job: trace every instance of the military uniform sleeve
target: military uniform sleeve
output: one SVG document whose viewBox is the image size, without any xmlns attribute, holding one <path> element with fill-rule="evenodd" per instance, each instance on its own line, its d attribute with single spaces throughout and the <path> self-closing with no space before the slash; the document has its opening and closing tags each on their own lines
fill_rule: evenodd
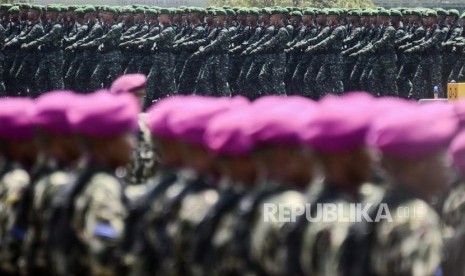
<svg viewBox="0 0 465 276">
<path fill-rule="evenodd" d="M 83 38 L 85 35 L 87 31 L 88 26 L 84 25 L 86 26 L 82 26 L 79 28 L 78 29 L 75 35 L 72 35 L 74 36 L 64 38 L 66 42 L 71 43 L 71 44 Z"/>
<path fill-rule="evenodd" d="M 62 39 L 62 26 L 58 24 L 55 24 L 49 32 L 40 38 L 36 40 L 38 44 L 42 45 L 46 45 L 53 44 Z"/>
<path fill-rule="evenodd" d="M 125 206 L 122 201 L 123 191 L 121 184 L 112 176 L 104 174 L 98 174 L 93 177 L 83 196 L 78 199 L 76 211 L 82 213 L 81 218 L 83 221 L 83 237 L 89 250 L 91 267 L 94 275 L 102 275 L 106 271 L 110 271 L 113 264 L 114 251 L 122 236 L 124 229 L 124 221 L 126 214 Z"/>
<path fill-rule="evenodd" d="M 373 52 L 385 50 L 390 47 L 393 47 L 394 39 L 395 41 L 396 32 L 394 28 L 390 27 L 388 27 L 385 31 L 382 38 L 376 42 L 371 46 L 371 49 Z"/>
<path fill-rule="evenodd" d="M 389 211 L 392 216 L 392 221 L 383 221 L 377 228 L 375 245 L 373 246 L 372 261 L 374 268 L 378 275 L 434 275 L 440 265 L 443 245 L 439 218 L 434 210 L 433 210 L 422 201 L 416 200 L 410 203 Z"/>
<path fill-rule="evenodd" d="M 438 29 L 434 32 L 433 36 L 429 39 L 420 44 L 416 45 L 415 47 L 411 48 L 412 52 L 421 52 L 434 46 L 441 45 L 444 40 L 445 36 L 445 34 L 442 30 Z"/>
<path fill-rule="evenodd" d="M 361 28 L 355 28 L 351 33 L 348 38 L 347 37 L 344 41 L 344 44 L 348 45 L 352 45 L 357 42 L 360 41 L 361 37 L 363 33 Z"/>
<path fill-rule="evenodd" d="M 44 32 L 42 27 L 40 24 L 36 24 L 27 35 L 23 37 L 19 37 L 18 40 L 21 43 L 29 43 L 33 41 L 42 36 Z"/>
<path fill-rule="evenodd" d="M 255 51 L 260 52 L 264 52 L 268 51 L 273 50 L 280 45 L 284 46 L 287 41 L 289 38 L 289 34 L 285 28 L 281 28 L 275 36 L 274 36 L 268 41 L 255 49 Z"/>
<path fill-rule="evenodd" d="M 204 48 L 204 53 L 208 53 L 213 52 L 218 50 L 222 50 L 220 48 L 226 44 L 230 43 L 229 42 L 229 34 L 227 30 L 223 29 L 215 40 Z"/>
<path fill-rule="evenodd" d="M 155 42 L 166 41 L 174 38 L 175 34 L 174 30 L 172 28 L 168 28 L 164 30 L 159 34 L 153 37 L 149 37 L 145 39 L 147 40 L 145 41 L 154 43 Z"/>
<path fill-rule="evenodd" d="M 114 25 L 107 34 L 104 35 L 88 43 L 88 46 L 92 47 L 97 46 L 108 41 L 113 41 L 118 40 L 120 39 L 121 31 L 121 27 Z"/>
<path fill-rule="evenodd" d="M 80 40 L 75 43 L 78 44 L 84 44 L 94 40 L 102 36 L 103 34 L 103 28 L 102 30 L 101 26 L 93 26 L 92 30 L 90 32 L 87 36 Z"/>
<path fill-rule="evenodd" d="M 344 31 L 342 30 L 343 29 L 337 28 L 331 33 L 332 34 L 325 39 L 314 46 L 313 46 L 314 48 L 319 50 L 323 49 L 323 50 L 325 49 L 335 41 L 342 36 Z"/>
</svg>

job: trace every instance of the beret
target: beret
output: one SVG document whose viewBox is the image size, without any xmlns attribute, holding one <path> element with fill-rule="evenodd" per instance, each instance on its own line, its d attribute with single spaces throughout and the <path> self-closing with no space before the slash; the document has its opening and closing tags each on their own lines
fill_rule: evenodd
<svg viewBox="0 0 465 276">
<path fill-rule="evenodd" d="M 34 127 L 33 123 L 34 109 L 35 108 L 33 100 L 26 98 L 10 98 L 0 100 L 0 121 L 2 122 L 0 125 L 0 137 L 5 139 L 14 140 L 30 140 L 34 139 Z"/>
<path fill-rule="evenodd" d="M 239 9 L 235 12 L 239 15 L 246 15 L 250 13 L 250 10 L 246 8 L 241 8 Z"/>
<path fill-rule="evenodd" d="M 361 12 L 357 10 L 353 10 L 348 12 L 348 16 L 355 16 L 359 17 L 361 13 L 359 13 Z"/>
<path fill-rule="evenodd" d="M 391 14 L 389 10 L 384 10 L 384 9 L 382 10 L 378 10 L 378 16 L 390 16 Z"/>
<path fill-rule="evenodd" d="M 302 13 L 299 11 L 294 11 L 290 13 L 291 16 L 295 16 L 302 17 Z"/>
<path fill-rule="evenodd" d="M 159 14 L 170 14 L 172 13 L 169 9 L 165 8 L 161 8 L 157 11 L 159 11 Z"/>
<path fill-rule="evenodd" d="M 402 17 L 403 15 L 399 10 L 391 9 L 390 12 L 390 16 L 393 17 Z"/>
<path fill-rule="evenodd" d="M 448 15 L 451 16 L 459 17 L 460 15 L 459 11 L 455 9 L 452 9 L 448 10 Z"/>
<path fill-rule="evenodd" d="M 35 112 L 33 120 L 35 126 L 55 134 L 67 135 L 72 134 L 72 127 L 69 118 L 69 114 L 74 107 L 79 101 L 79 96 L 70 91 L 54 91 L 42 95 L 37 99 L 36 104 Z"/>
<path fill-rule="evenodd" d="M 250 14 L 258 16 L 259 14 L 259 10 L 256 8 L 252 8 L 248 10 L 248 14 Z"/>
<path fill-rule="evenodd" d="M 254 147 L 254 142 L 248 130 L 248 125 L 252 120 L 254 115 L 248 107 L 244 107 L 224 112 L 214 117 L 208 124 L 204 136 L 205 143 L 209 150 L 218 155 L 229 156 L 244 156 L 250 154 Z"/>
<path fill-rule="evenodd" d="M 465 17 L 465 12 L 459 17 L 462 19 L 464 19 Z"/>
<path fill-rule="evenodd" d="M 213 11 L 213 15 L 218 16 L 226 16 L 227 14 L 227 12 L 223 9 L 218 9 Z"/>
<path fill-rule="evenodd" d="M 372 112 L 367 112 L 366 108 L 360 108 L 361 106 L 366 107 L 366 103 L 354 104 L 349 104 L 345 101 L 341 99 L 328 99 L 319 103 L 318 110 L 307 124 L 307 126 L 302 132 L 302 140 L 314 150 L 325 153 L 338 153 L 350 151 L 364 146 L 366 137 L 371 123 Z"/>
<path fill-rule="evenodd" d="M 210 120 L 217 115 L 225 111 L 242 106 L 247 105 L 247 101 L 241 98 L 221 98 L 199 97 L 190 97 L 186 98 L 186 102 L 188 102 L 183 109 L 179 109 L 172 113 L 169 119 L 169 123 L 176 137 L 191 144 L 205 146 L 203 137 L 207 126 Z"/>
<path fill-rule="evenodd" d="M 436 11 L 434 10 L 425 10 L 423 14 L 424 17 L 437 17 L 438 15 Z"/>
<path fill-rule="evenodd" d="M 86 96 L 81 100 L 86 103 L 77 105 L 70 111 L 70 120 L 73 127 L 73 131 L 78 134 L 88 137 L 97 138 L 107 138 L 116 136 L 137 129 L 138 124 L 137 120 L 140 109 L 136 100 L 132 95 L 124 94 L 114 95 L 105 90 L 102 90 Z"/>
<path fill-rule="evenodd" d="M 129 92 L 134 92 L 135 90 L 142 89 L 145 87 L 147 80 L 146 76 L 142 74 L 126 74 L 116 79 L 113 83 L 110 89 L 110 93 L 117 94 Z"/>
<path fill-rule="evenodd" d="M 423 16 L 423 12 L 420 10 L 416 9 L 412 9 L 411 11 L 410 9 L 410 15 L 418 16 L 421 17 Z"/>
<path fill-rule="evenodd" d="M 271 15 L 271 9 L 269 8 L 264 8 L 260 9 L 259 13 L 264 14 L 265 14 Z"/>
<path fill-rule="evenodd" d="M 250 130 L 251 135 L 257 145 L 268 145 L 291 146 L 302 145 L 301 132 L 305 130 L 307 125 L 305 120 L 313 115 L 313 111 L 317 110 L 316 103 L 307 99 L 300 97 L 281 98 L 277 97 L 268 97 L 268 98 L 254 103 L 252 106 L 254 113 Z M 266 112 L 258 112 L 262 110 L 266 110 Z"/>
<path fill-rule="evenodd" d="M 46 11 L 49 12 L 60 12 L 62 10 L 60 6 L 54 5 L 48 5 L 50 6 L 46 6 Z"/>
<path fill-rule="evenodd" d="M 236 15 L 236 12 L 232 9 L 225 9 L 226 14 L 229 15 Z"/>
<path fill-rule="evenodd" d="M 452 105 L 431 103 L 427 105 L 419 106 L 408 108 L 399 108 L 390 112 L 384 116 L 377 117 L 373 124 L 367 139 L 368 143 L 388 157 L 403 158 L 421 158 L 433 154 L 442 149 L 447 148 L 450 142 L 458 130 L 459 125 Z"/>
<path fill-rule="evenodd" d="M 315 15 L 328 15 L 328 10 L 324 9 L 319 9 L 315 10 Z"/>
<path fill-rule="evenodd" d="M 339 10 L 335 9 L 328 9 L 327 11 L 327 15 L 334 15 L 339 16 L 341 14 Z"/>
<path fill-rule="evenodd" d="M 18 6 L 14 6 L 8 10 L 8 13 L 18 13 L 20 12 L 20 8 Z"/>
<path fill-rule="evenodd" d="M 137 13 L 141 14 L 139 13 L 145 13 L 145 8 L 143 7 L 136 7 L 135 9 L 134 7 L 134 12 Z"/>
<path fill-rule="evenodd" d="M 84 13 L 92 13 L 97 11 L 95 7 L 91 6 L 85 6 L 83 9 Z"/>
<path fill-rule="evenodd" d="M 312 9 L 304 9 L 302 12 L 303 15 L 315 15 L 315 11 Z"/>
<path fill-rule="evenodd" d="M 153 8 L 148 8 L 150 9 L 145 9 L 145 14 L 158 15 L 159 11 L 157 9 Z"/>
<path fill-rule="evenodd" d="M 440 8 L 436 8 L 434 9 L 437 13 L 437 15 L 445 16 L 449 15 L 449 12 L 444 9 Z"/>
<path fill-rule="evenodd" d="M 151 133 L 156 137 L 160 137 L 173 139 L 177 137 L 173 131 L 173 130 L 169 121 L 170 118 L 173 113 L 183 109 L 185 105 L 188 105 L 188 100 L 186 100 L 186 97 L 180 96 L 175 96 L 162 99 L 152 106 L 147 112 L 147 125 Z"/>
<path fill-rule="evenodd" d="M 8 10 L 14 6 L 10 4 L 1 4 L 0 6 L 0 10 Z"/>
</svg>

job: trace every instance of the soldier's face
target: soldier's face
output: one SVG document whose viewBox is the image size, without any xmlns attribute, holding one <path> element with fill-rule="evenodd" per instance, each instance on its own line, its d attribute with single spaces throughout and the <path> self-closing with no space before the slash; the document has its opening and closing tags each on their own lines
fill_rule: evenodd
<svg viewBox="0 0 465 276">
<path fill-rule="evenodd" d="M 10 20 L 15 22 L 19 20 L 19 14 L 11 14 L 10 16 Z"/>
<path fill-rule="evenodd" d="M 30 10 L 28 13 L 28 20 L 37 20 L 39 17 L 40 13 L 37 11 Z"/>
<path fill-rule="evenodd" d="M 223 177 L 227 177 L 234 181 L 240 182 L 245 184 L 252 185 L 256 182 L 257 174 L 258 170 L 257 169 L 256 164 L 252 158 L 248 156 L 242 157 L 220 157 L 219 159 L 220 168 L 220 172 Z"/>
<path fill-rule="evenodd" d="M 256 15 L 249 14 L 248 16 L 247 14 L 247 21 L 249 25 L 251 25 L 257 22 L 258 19 Z"/>
<path fill-rule="evenodd" d="M 160 159 L 163 165 L 170 167 L 179 168 L 183 165 L 182 150 L 182 145 L 180 142 L 173 139 L 167 139 L 159 137 L 154 138 L 154 146 L 157 150 L 160 156 Z"/>
<path fill-rule="evenodd" d="M 193 169 L 202 175 L 209 174 L 215 171 L 215 162 L 214 158 L 204 147 L 187 143 L 183 143 L 182 146 L 183 158 L 184 162 L 188 167 Z"/>
<path fill-rule="evenodd" d="M 456 17 L 454 16 L 447 16 L 446 21 L 447 24 L 451 24 L 449 25 L 455 24 L 456 20 Z"/>
<path fill-rule="evenodd" d="M 316 20 L 319 25 L 323 25 L 327 23 L 327 19 L 326 15 L 320 15 L 322 14 L 318 15 L 317 16 Z"/>
<path fill-rule="evenodd" d="M 169 23 L 169 15 L 165 14 L 160 14 L 158 17 L 158 21 L 161 23 L 165 24 Z"/>
</svg>

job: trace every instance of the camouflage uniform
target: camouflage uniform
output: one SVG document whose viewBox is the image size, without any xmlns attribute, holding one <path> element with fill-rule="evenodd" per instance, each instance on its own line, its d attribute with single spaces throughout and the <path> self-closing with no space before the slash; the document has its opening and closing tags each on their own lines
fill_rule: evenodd
<svg viewBox="0 0 465 276">
<path fill-rule="evenodd" d="M 372 224 L 373 228 L 370 259 L 372 264 L 373 271 L 378 275 L 434 275 L 440 265 L 443 245 L 441 230 L 441 224 L 437 213 L 424 201 L 414 198 L 405 191 L 398 187 L 387 193 L 382 202 L 387 203 L 389 211 L 392 216 L 393 221 L 382 220 L 381 222 Z M 416 214 L 405 215 L 405 209 L 410 210 L 414 210 Z"/>
<path fill-rule="evenodd" d="M 307 69 L 304 75 L 303 81 L 304 85 L 303 90 L 304 95 L 313 99 L 318 99 L 321 89 L 317 83 L 316 79 L 319 71 L 323 64 L 324 54 L 317 52 L 311 55 L 312 57 Z M 308 39 L 296 44 L 293 48 L 305 50 L 307 46 L 314 45 L 319 43 L 325 39 L 331 34 L 332 30 L 329 26 L 325 25 L 323 26 L 318 26 L 317 29 L 318 34 L 314 37 Z"/>
<path fill-rule="evenodd" d="M 401 67 L 396 80 L 400 98 L 407 98 L 411 89 L 413 78 L 419 63 L 420 63 L 421 57 L 417 54 L 411 53 L 413 54 L 404 54 L 404 62 Z M 411 31 L 412 33 L 395 42 L 397 46 L 401 47 L 407 43 L 419 40 L 425 36 L 425 29 L 421 26 L 414 26 Z"/>
<path fill-rule="evenodd" d="M 178 93 L 183 94 L 191 94 L 195 86 L 195 82 L 198 76 L 200 69 L 201 64 L 189 57 L 197 50 L 199 46 L 207 44 L 207 38 L 205 38 L 211 34 L 212 29 L 208 30 L 202 25 L 199 24 L 193 28 L 192 33 L 184 38 L 180 40 L 176 41 L 175 50 L 180 51 L 176 58 L 175 74 L 178 76 L 177 83 L 177 89 Z"/>
<path fill-rule="evenodd" d="M 306 52 L 310 51 L 315 52 L 322 51 L 325 55 L 323 64 L 318 73 L 316 80 L 321 89 L 316 97 L 323 97 L 326 93 L 340 95 L 344 90 L 342 79 L 343 75 L 342 68 L 342 57 L 341 53 L 343 40 L 346 34 L 346 28 L 343 26 L 333 27 L 331 34 L 326 39 L 306 50 Z"/>
<path fill-rule="evenodd" d="M 45 35 L 31 43 L 27 46 L 38 50 L 40 54 L 40 60 L 37 72 L 35 75 L 35 79 L 37 83 L 37 91 L 34 93 L 43 93 L 47 91 L 51 91 L 65 88 L 64 87 L 62 72 L 63 53 L 61 48 L 62 44 L 62 31 L 63 27 L 60 22 L 55 22 L 50 24 L 50 29 L 47 29 Z M 38 96 L 41 94 L 36 94 L 33 96 Z"/>
<path fill-rule="evenodd" d="M 121 36 L 122 28 L 120 24 L 115 24 L 111 27 L 107 26 L 108 30 L 103 36 L 96 39 L 87 44 L 88 47 L 97 47 L 101 55 L 100 60 L 90 79 L 90 88 L 94 91 L 100 88 L 106 88 L 110 87 L 113 81 L 122 74 L 121 59 L 121 53 L 119 49 L 119 40 Z"/>
<path fill-rule="evenodd" d="M 0 270 L 4 273 L 14 274 L 19 272 L 17 263 L 20 253 L 20 247 L 18 246 L 24 239 L 26 233 L 20 229 L 16 229 L 15 225 L 17 218 L 20 201 L 30 182 L 30 175 L 18 165 L 12 165 L 4 173 L 0 183 L 0 237 L 2 246 L 0 248 Z"/>
<path fill-rule="evenodd" d="M 128 65 L 128 70 L 137 70 L 137 72 L 143 74 L 147 76 L 149 73 L 153 63 L 152 55 L 153 55 L 152 51 L 152 47 L 149 43 L 145 43 L 137 49 L 138 55 L 135 55 Z M 147 32 L 142 36 L 134 40 L 129 42 L 129 48 L 137 47 L 137 41 L 143 41 L 149 37 L 153 37 L 159 34 L 161 30 L 160 26 L 156 24 L 147 26 Z"/>
<path fill-rule="evenodd" d="M 441 51 L 443 42 L 446 34 L 445 30 L 436 25 L 429 29 L 426 34 L 424 42 L 412 47 L 405 52 L 410 53 L 418 53 L 423 56 L 413 80 L 413 85 L 411 93 L 413 99 L 432 98 L 432 94 L 433 86 L 437 86 L 439 91 L 439 97 L 444 97 L 444 91 L 442 85 L 442 81 L 441 66 L 442 62 Z"/>
<path fill-rule="evenodd" d="M 141 73 L 139 72 L 140 64 L 143 62 L 144 54 L 137 50 L 133 48 L 120 48 L 123 55 L 128 61 L 123 62 L 123 70 L 124 74 Z M 141 37 L 145 35 L 149 30 L 149 26 L 143 23 L 139 23 L 131 28 L 122 35 L 121 41 L 122 43 L 136 39 Z"/>
<path fill-rule="evenodd" d="M 244 96 L 250 99 L 254 99 L 254 98 L 259 96 L 258 93 L 254 94 L 255 92 L 254 90 L 250 89 L 246 80 L 246 76 L 249 69 L 253 61 L 253 57 L 248 56 L 242 57 L 244 60 L 240 69 L 240 72 L 237 79 L 236 84 L 238 89 L 237 94 Z M 240 59 L 240 55 L 248 46 L 258 41 L 262 33 L 263 28 L 259 25 L 251 26 L 249 32 L 251 33 L 250 37 L 240 45 L 237 46 L 233 49 L 229 52 L 233 54 L 238 54 Z"/>
<path fill-rule="evenodd" d="M 351 75 L 357 61 L 357 58 L 353 57 L 347 57 L 347 56 L 343 58 L 344 65 L 343 70 L 343 82 L 345 91 L 353 91 L 357 88 L 355 86 L 351 81 Z M 344 40 L 344 45 L 346 49 L 354 47 L 362 38 L 364 33 L 363 27 L 354 25 L 356 26 L 349 26 L 348 29 L 349 36 Z"/>
<path fill-rule="evenodd" d="M 102 25 L 98 22 L 93 23 L 88 23 L 88 34 L 83 38 L 75 43 L 77 51 L 82 51 L 82 57 L 78 56 L 75 58 L 78 59 L 79 65 L 78 65 L 75 77 L 76 89 L 79 92 L 91 92 L 92 90 L 91 86 L 89 81 L 95 69 L 100 58 L 100 54 L 97 50 L 97 46 L 83 48 L 82 45 L 93 41 L 99 38 L 103 35 L 103 30 Z M 71 75 L 70 77 L 72 78 L 75 76 Z"/>
<path fill-rule="evenodd" d="M 229 56 L 229 63 L 230 61 L 228 79 L 227 81 L 230 86 L 231 92 L 234 96 L 239 92 L 239 88 L 237 82 L 243 63 L 244 65 L 245 57 L 240 56 L 236 53 L 230 53 Z M 237 28 L 235 35 L 232 36 L 230 40 L 230 48 L 232 49 L 240 45 L 246 41 L 251 35 L 252 28 L 250 26 L 240 25 Z"/>
<path fill-rule="evenodd" d="M 216 29 L 216 35 L 212 41 L 200 51 L 201 55 L 206 56 L 205 64 L 201 71 L 197 80 L 196 94 L 199 94 L 207 96 L 230 96 L 231 94 L 227 80 L 229 62 L 228 51 L 230 36 L 228 28 L 224 27 Z"/>
<path fill-rule="evenodd" d="M 246 87 L 255 93 L 252 98 L 254 98 L 260 95 L 264 92 L 263 87 L 261 85 L 259 77 L 261 69 L 267 60 L 267 53 L 263 53 L 256 56 L 251 56 L 252 61 L 250 66 L 245 76 Z M 249 53 L 261 45 L 266 43 L 268 41 L 275 35 L 277 31 L 273 25 L 263 26 L 260 31 L 260 39 L 256 42 L 248 46 L 244 53 Z"/>
<path fill-rule="evenodd" d="M 371 92 L 378 96 L 390 96 L 394 97 L 398 96 L 397 86 L 396 83 L 397 69 L 396 65 L 397 59 L 394 47 L 394 45 L 396 38 L 396 29 L 392 26 L 385 26 L 382 38 L 374 43 L 368 48 L 362 51 L 371 52 L 370 54 L 376 57 L 375 63 L 369 75 L 370 87 L 374 89 Z"/>
<path fill-rule="evenodd" d="M 113 275 L 112 266 L 114 265 L 116 249 L 118 244 L 121 240 L 125 227 L 124 222 L 126 215 L 126 208 L 124 202 L 124 195 L 122 183 L 116 177 L 105 171 L 101 171 L 94 174 L 81 192 L 77 197 L 75 203 L 75 211 L 72 220 L 72 224 L 75 232 L 79 240 L 83 245 L 85 249 L 78 258 L 83 264 L 87 265 L 93 275 Z"/>
<path fill-rule="evenodd" d="M 17 93 L 17 84 L 15 84 L 14 80 L 10 74 L 14 64 L 15 58 L 19 48 L 19 45 L 15 47 L 10 46 L 3 49 L 4 59 L 4 83 L 8 94 L 13 95 Z M 18 22 L 10 22 L 9 27 L 6 33 L 4 44 L 8 43 L 21 33 L 21 24 Z"/>
<path fill-rule="evenodd" d="M 197 80 L 202 69 L 204 65 L 204 58 L 196 57 L 190 55 L 185 61 L 181 73 L 179 77 L 178 88 L 178 93 L 184 95 L 193 93 L 195 90 Z M 219 30 L 216 28 L 210 28 L 204 29 L 201 27 L 197 26 L 194 32 L 197 37 L 201 31 L 203 33 L 203 37 L 193 40 L 188 37 L 189 41 L 185 42 L 181 42 L 178 47 L 183 51 L 189 53 L 193 53 L 197 51 L 200 46 L 204 46 L 209 44 L 215 39 L 216 33 Z M 176 62 L 180 62 L 179 58 Z"/>
<path fill-rule="evenodd" d="M 302 96 L 309 97 L 310 95 L 305 94 L 304 83 L 304 76 L 307 70 L 312 59 L 312 55 L 307 55 L 303 53 L 303 50 L 297 50 L 292 52 L 291 53 L 291 57 L 295 57 L 298 62 L 292 76 L 290 88 L 291 92 L 292 93 L 287 95 L 293 95 L 293 94 Z M 316 36 L 317 34 L 317 28 L 314 26 L 305 26 L 301 41 L 307 40 Z M 290 47 L 294 46 L 300 41 L 296 41 L 295 44 L 291 42 Z"/>
<path fill-rule="evenodd" d="M 168 25 L 169 26 L 164 26 L 159 34 L 153 37 L 149 37 L 144 40 L 151 45 L 155 45 L 154 52 L 155 52 L 152 57 L 153 64 L 148 75 L 146 91 L 147 91 L 146 104 L 147 108 L 154 101 L 174 94 L 176 90 L 173 72 L 174 62 L 174 57 L 172 53 L 172 45 L 175 34 L 175 31 L 172 26 Z"/>
<path fill-rule="evenodd" d="M 313 199 L 313 204 L 328 203 L 337 204 L 338 212 L 338 219 L 335 221 L 327 221 L 323 220 L 317 223 L 308 223 L 306 218 L 300 218 L 304 221 L 303 225 L 298 226 L 301 230 L 301 247 L 297 249 L 298 259 L 298 263 L 305 275 L 339 275 L 340 267 L 339 265 L 341 254 L 343 254 L 343 244 L 349 232 L 349 229 L 353 223 L 348 218 L 357 218 L 350 207 L 350 205 L 355 203 L 370 204 L 375 207 L 381 200 L 384 193 L 384 189 L 369 183 L 365 183 L 359 188 L 356 197 L 350 196 L 337 187 L 324 183 L 321 190 Z M 322 211 L 314 207 L 311 213 L 313 219 L 319 217 L 313 210 Z M 294 248 L 289 248 L 289 253 L 291 253 Z"/>
<path fill-rule="evenodd" d="M 79 65 L 83 57 L 83 52 L 77 50 L 73 51 L 65 50 L 65 60 L 70 59 L 71 60 L 68 66 L 63 66 L 65 71 L 64 74 L 64 83 L 66 87 L 70 89 L 77 90 L 76 76 Z M 78 25 L 76 22 L 77 27 L 77 31 L 73 36 L 69 37 L 65 37 L 64 40 L 65 45 L 71 45 L 85 37 L 89 31 L 89 24 Z"/>
<path fill-rule="evenodd" d="M 462 32 L 462 28 L 457 24 L 450 27 L 445 39 L 443 46 L 442 59 L 443 64 L 442 65 L 442 81 L 443 87 L 447 87 L 448 80 L 451 73 L 457 61 L 457 54 L 453 52 L 453 48 L 452 45 L 447 45 L 447 42 L 452 41 L 461 36 Z"/>
<path fill-rule="evenodd" d="M 34 187 L 30 226 L 27 233 L 24 249 L 24 265 L 27 271 L 31 274 L 39 273 L 46 274 L 51 274 L 51 261 L 52 257 L 49 245 L 50 234 L 49 231 L 53 198 L 60 189 L 71 182 L 73 178 L 70 173 L 63 170 L 55 170 L 55 171 L 38 180 Z"/>
<path fill-rule="evenodd" d="M 284 26 L 278 27 L 274 26 L 277 30 L 275 35 L 269 39 L 269 40 L 255 48 L 251 53 L 252 55 L 257 54 L 265 54 L 266 59 L 260 71 L 259 78 L 262 89 L 262 95 L 268 95 L 273 94 L 282 95 L 286 95 L 284 82 L 286 66 L 286 56 L 284 52 L 285 45 L 289 40 L 289 32 Z"/>
<path fill-rule="evenodd" d="M 36 91 L 36 82 L 34 78 L 37 68 L 39 59 L 37 51 L 23 50 L 19 50 L 25 54 L 22 60 L 15 75 L 15 80 L 18 84 L 20 88 L 20 93 L 24 95 L 29 92 Z M 36 22 L 35 24 L 29 25 L 24 35 L 18 37 L 9 43 L 24 45 L 34 41 L 40 37 L 43 36 L 44 32 L 42 24 L 40 22 Z"/>
<path fill-rule="evenodd" d="M 3 50 L 0 54 L 0 96 L 6 96 L 6 90 L 4 80 L 4 72 L 5 56 L 3 52 Z M 3 26 L 0 25 L 0 41 L 2 42 L 0 46 L 3 48 L 3 43 L 5 40 L 6 36 L 6 32 Z"/>
</svg>

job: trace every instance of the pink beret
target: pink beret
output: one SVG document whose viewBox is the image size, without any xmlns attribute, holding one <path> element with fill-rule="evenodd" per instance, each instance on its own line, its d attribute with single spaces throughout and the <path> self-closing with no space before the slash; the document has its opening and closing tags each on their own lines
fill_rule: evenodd
<svg viewBox="0 0 465 276">
<path fill-rule="evenodd" d="M 310 101 L 310 102 L 287 104 L 284 101 L 281 105 L 268 108 L 262 112 L 257 112 L 256 107 L 254 109 L 253 119 L 250 128 L 250 133 L 256 144 L 265 144 L 289 146 L 294 146 L 302 144 L 301 135 L 307 118 L 312 117 L 316 109 L 316 104 Z"/>
<path fill-rule="evenodd" d="M 395 112 L 391 112 L 385 116 L 379 116 L 373 124 L 368 137 L 368 142 L 373 146 L 381 151 L 384 155 L 399 158 L 419 158 L 433 154 L 442 149 L 447 148 L 452 138 L 458 130 L 458 120 L 456 119 L 452 105 L 441 103 L 431 103 L 431 104 L 420 106 L 413 108 L 402 108 Z"/>
<path fill-rule="evenodd" d="M 110 92 L 114 94 L 118 94 L 123 93 L 132 92 L 136 90 L 144 88 L 146 84 L 147 80 L 146 76 L 142 74 L 128 74 L 120 77 L 115 80 L 112 85 L 110 89 Z"/>
<path fill-rule="evenodd" d="M 134 97 L 129 94 L 125 94 L 115 95 L 103 90 L 88 95 L 83 98 L 80 104 L 75 107 L 70 114 L 70 120 L 76 133 L 91 137 L 101 138 L 112 137 L 130 131 L 136 130 L 138 126 L 137 120 L 140 110 Z"/>
<path fill-rule="evenodd" d="M 173 97 L 165 98 L 159 101 L 151 107 L 148 111 L 147 125 L 153 135 L 165 138 L 176 138 L 171 127 L 169 123 L 169 119 L 172 113 L 183 109 L 188 103 L 183 96 L 177 96 Z"/>
<path fill-rule="evenodd" d="M 72 133 L 72 127 L 69 120 L 69 114 L 78 100 L 79 95 L 75 94 L 70 91 L 54 91 L 42 95 L 37 99 L 34 120 L 35 126 L 56 134 L 68 135 Z"/>
<path fill-rule="evenodd" d="M 247 105 L 248 101 L 244 101 L 234 98 L 233 99 L 221 98 L 201 97 L 195 96 L 193 97 L 185 97 L 186 104 L 184 108 L 172 112 L 168 122 L 171 126 L 174 135 L 178 138 L 187 142 L 198 145 L 205 145 L 203 138 L 206 128 L 210 120 L 217 115 L 225 111 Z"/>
<path fill-rule="evenodd" d="M 254 142 L 251 136 L 248 132 L 248 125 L 253 117 L 252 109 L 245 107 L 247 108 L 238 108 L 230 111 L 224 112 L 214 117 L 208 124 L 204 136 L 204 140 L 207 147 L 213 152 L 219 155 L 232 156 L 241 156 L 248 155 L 252 150 L 254 146 Z"/>
<path fill-rule="evenodd" d="M 318 110 L 312 117 L 307 120 L 305 129 L 301 132 L 303 142 L 319 152 L 336 153 L 349 151 L 361 147 L 365 145 L 365 138 L 371 122 L 371 113 L 357 105 L 351 105 L 344 102 L 344 100 L 328 100 L 320 103 Z"/>
<path fill-rule="evenodd" d="M 450 146 L 450 147 L 449 151 L 452 156 L 454 166 L 463 174 L 465 173 L 465 132 L 462 131 L 462 132 L 457 135 L 453 140 Z"/>
<path fill-rule="evenodd" d="M 35 108 L 33 100 L 26 98 L 11 98 L 7 99 L 0 99 L 0 137 L 7 139 L 14 140 L 30 140 L 34 139 L 34 128 L 33 119 Z"/>
</svg>

